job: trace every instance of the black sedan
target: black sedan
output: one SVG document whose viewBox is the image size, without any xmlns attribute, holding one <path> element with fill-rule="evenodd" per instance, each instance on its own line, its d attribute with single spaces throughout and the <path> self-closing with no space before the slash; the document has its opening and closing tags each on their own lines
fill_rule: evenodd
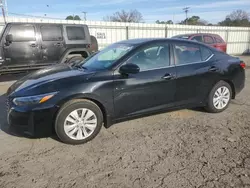
<svg viewBox="0 0 250 188">
<path fill-rule="evenodd" d="M 153 113 L 176 108 L 203 106 L 210 112 L 214 113 L 221 112 L 227 108 L 231 100 L 244 88 L 245 76 L 245 63 L 239 59 L 202 44 L 190 41 L 175 39 L 135 39 L 119 42 L 111 45 L 82 62 L 69 65 L 63 64 L 36 71 L 13 84 L 7 91 L 7 99 L 8 121 L 11 126 L 33 136 L 43 136 L 51 134 L 54 130 L 60 139 L 65 143 L 74 144 L 84 143 L 94 138 L 99 132 L 103 125 L 107 128 L 116 122 Z"/>
</svg>

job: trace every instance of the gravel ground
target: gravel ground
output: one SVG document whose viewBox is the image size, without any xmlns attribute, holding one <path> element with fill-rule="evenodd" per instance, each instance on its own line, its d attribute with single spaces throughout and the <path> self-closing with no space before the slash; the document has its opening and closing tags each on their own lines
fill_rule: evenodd
<svg viewBox="0 0 250 188">
<path fill-rule="evenodd" d="M 0 123 L 3 131 L 0 130 L 0 188 L 19 187 L 23 188 L 36 187 L 42 188 L 99 187 L 125 187 L 130 188 L 145 187 L 152 188 L 163 187 L 176 188 L 183 187 L 187 188 L 191 187 L 204 188 L 216 187 L 220 188 L 227 187 L 250 187 L 250 101 L 250 82 L 246 81 L 246 87 L 231 104 L 225 112 L 218 114 L 209 114 L 200 109 L 190 110 L 186 109 L 147 117 L 117 124 L 108 129 L 103 128 L 98 136 L 92 141 L 86 144 L 77 146 L 65 145 L 54 138 L 32 139 L 20 137 L 13 135 L 6 130 L 4 102 L 4 94 L 0 98 Z M 0 94 L 4 93 L 10 83 L 2 82 L 0 86 Z M 246 72 L 248 77 L 250 73 L 249 68 Z"/>
</svg>

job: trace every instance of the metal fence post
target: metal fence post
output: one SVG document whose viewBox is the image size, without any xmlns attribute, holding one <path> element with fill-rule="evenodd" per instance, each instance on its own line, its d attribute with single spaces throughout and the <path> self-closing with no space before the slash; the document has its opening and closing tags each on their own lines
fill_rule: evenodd
<svg viewBox="0 0 250 188">
<path fill-rule="evenodd" d="M 126 26 L 126 38 L 128 41 L 129 37 L 129 28 L 130 27 Z"/>
<path fill-rule="evenodd" d="M 250 30 L 249 28 L 248 35 L 248 39 L 249 37 L 248 44 L 248 49 L 246 53 L 249 54 L 250 54 Z"/>
<path fill-rule="evenodd" d="M 225 38 L 227 45 L 226 51 L 228 54 L 228 49 L 229 43 L 228 45 L 229 37 L 229 30 L 227 28 L 226 33 L 226 40 Z"/>
<path fill-rule="evenodd" d="M 165 26 L 165 38 L 169 37 L 168 36 L 168 28 L 166 24 Z"/>
<path fill-rule="evenodd" d="M 228 42 L 229 34 L 229 30 L 227 28 L 226 33 L 226 40 L 225 38 L 227 44 Z"/>
</svg>

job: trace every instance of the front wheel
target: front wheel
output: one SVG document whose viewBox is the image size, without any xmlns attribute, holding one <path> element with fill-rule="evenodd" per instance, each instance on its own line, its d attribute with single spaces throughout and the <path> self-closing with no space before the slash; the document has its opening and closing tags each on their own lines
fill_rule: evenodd
<svg viewBox="0 0 250 188">
<path fill-rule="evenodd" d="M 82 144 L 87 142 L 95 138 L 100 131 L 103 121 L 103 117 L 102 112 L 96 104 L 91 101 L 87 100 L 72 100 L 62 106 L 56 118 L 55 125 L 55 130 L 57 135 L 62 142 L 69 144 Z"/>
<path fill-rule="evenodd" d="M 210 92 L 209 96 L 208 97 L 208 102 L 206 108 L 207 111 L 213 113 L 218 113 L 223 111 L 228 107 L 232 97 L 232 89 L 230 85 L 226 82 L 225 81 L 221 81 L 217 83 Z"/>
</svg>

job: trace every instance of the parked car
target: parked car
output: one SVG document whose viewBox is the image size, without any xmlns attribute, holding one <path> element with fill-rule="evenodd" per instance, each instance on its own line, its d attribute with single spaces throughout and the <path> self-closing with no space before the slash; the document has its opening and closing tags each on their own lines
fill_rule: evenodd
<svg viewBox="0 0 250 188">
<path fill-rule="evenodd" d="M 90 36 L 88 26 L 86 25 L 55 24 L 37 23 L 8 23 L 3 30 L 0 39 L 0 75 L 6 73 L 10 73 L 43 68 L 46 66 L 56 64 L 60 62 L 65 62 L 70 63 L 77 60 L 82 60 L 87 57 L 93 52 L 98 51 L 98 46 L 97 41 L 94 36 Z"/>
<path fill-rule="evenodd" d="M 8 121 L 11 126 L 18 128 L 26 133 L 34 136 L 39 135 L 50 134 L 55 130 L 59 138 L 65 143 L 74 144 L 84 143 L 94 138 L 99 132 L 103 124 L 107 128 L 119 121 L 123 121 L 132 117 L 136 117 L 174 108 L 204 106 L 208 112 L 216 113 L 224 111 L 228 106 L 231 100 L 244 88 L 245 78 L 245 63 L 239 59 L 197 42 L 175 39 L 136 39 L 119 42 L 111 45 L 82 62 L 73 66 L 62 64 L 34 72 L 14 83 L 7 91 L 7 101 Z"/>
<path fill-rule="evenodd" d="M 227 45 L 225 41 L 218 35 L 217 34 L 203 33 L 197 33 L 193 34 L 190 34 L 178 35 L 171 38 L 177 38 L 191 40 L 204 43 L 208 45 L 226 53 L 227 49 Z"/>
</svg>

